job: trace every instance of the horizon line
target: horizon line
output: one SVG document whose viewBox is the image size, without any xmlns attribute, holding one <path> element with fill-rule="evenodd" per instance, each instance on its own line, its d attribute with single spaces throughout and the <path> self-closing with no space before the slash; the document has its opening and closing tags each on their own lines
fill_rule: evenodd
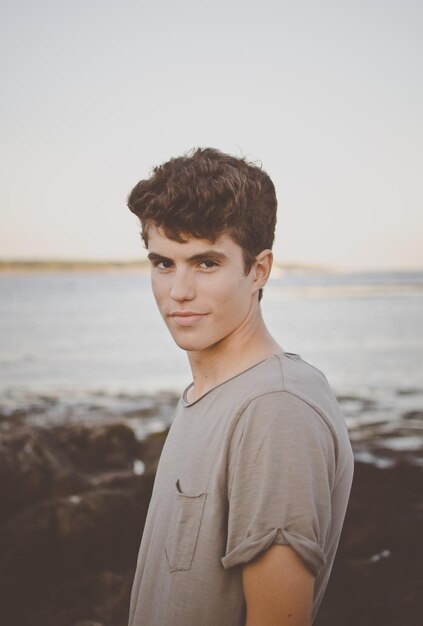
<svg viewBox="0 0 423 626">
<path fill-rule="evenodd" d="M 50 269 L 54 266 L 70 269 L 74 266 L 78 266 L 80 270 L 84 268 L 89 269 L 93 267 L 116 268 L 149 267 L 149 263 L 148 259 L 104 259 L 69 258 L 67 259 L 51 257 L 52 258 L 0 258 L 0 270 L 11 269 L 22 269 L 25 267 L 36 269 Z M 318 271 L 332 273 L 355 273 L 378 272 L 398 272 L 402 273 L 423 271 L 423 267 L 410 267 L 406 268 L 396 267 L 379 268 L 371 267 L 357 269 L 359 268 L 332 266 L 316 263 L 303 263 L 289 261 L 285 262 L 274 260 L 273 267 L 278 270 L 301 270 Z"/>
</svg>

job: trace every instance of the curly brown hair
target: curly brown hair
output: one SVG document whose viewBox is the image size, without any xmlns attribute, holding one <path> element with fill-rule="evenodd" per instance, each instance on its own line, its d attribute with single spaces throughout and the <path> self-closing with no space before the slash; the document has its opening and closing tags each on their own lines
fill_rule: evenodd
<svg viewBox="0 0 423 626">
<path fill-rule="evenodd" d="M 249 273 L 256 256 L 263 250 L 272 248 L 276 221 L 277 200 L 274 185 L 267 173 L 260 167 L 241 158 L 234 157 L 213 148 L 198 148 L 154 168 L 150 178 L 139 181 L 129 194 L 127 202 L 129 208 L 141 221 L 141 237 L 148 248 L 148 226 L 152 223 L 157 227 L 161 227 L 166 237 L 183 243 L 190 236 L 206 239 L 213 242 L 223 233 L 228 234 L 242 248 L 244 261 L 245 273 Z M 262 298 L 262 288 L 257 299 Z"/>
</svg>

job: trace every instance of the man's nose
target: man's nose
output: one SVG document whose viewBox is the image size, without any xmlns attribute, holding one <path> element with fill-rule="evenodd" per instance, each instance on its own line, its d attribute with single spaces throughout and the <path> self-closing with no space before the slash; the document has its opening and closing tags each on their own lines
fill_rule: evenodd
<svg viewBox="0 0 423 626">
<path fill-rule="evenodd" d="M 170 295 L 172 299 L 176 301 L 191 300 L 195 297 L 195 291 L 194 280 L 190 273 L 189 269 L 185 270 L 181 269 L 182 270 L 175 270 L 173 277 Z"/>
</svg>

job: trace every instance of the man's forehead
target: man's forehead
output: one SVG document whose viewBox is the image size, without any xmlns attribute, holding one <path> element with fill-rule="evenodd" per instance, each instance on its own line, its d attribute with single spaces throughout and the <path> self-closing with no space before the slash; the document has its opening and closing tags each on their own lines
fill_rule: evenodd
<svg viewBox="0 0 423 626">
<path fill-rule="evenodd" d="M 172 251 L 190 254 L 212 249 L 218 251 L 224 252 L 231 248 L 239 246 L 228 233 L 222 233 L 214 240 L 195 237 L 189 234 L 181 234 L 185 242 L 179 242 L 166 236 L 162 228 L 153 225 L 148 228 L 148 250 L 160 253 L 164 253 Z"/>
</svg>

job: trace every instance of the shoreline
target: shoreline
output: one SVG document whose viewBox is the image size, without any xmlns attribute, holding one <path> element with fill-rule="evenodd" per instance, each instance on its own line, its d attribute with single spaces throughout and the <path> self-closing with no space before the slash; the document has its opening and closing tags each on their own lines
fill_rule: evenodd
<svg viewBox="0 0 423 626">
<path fill-rule="evenodd" d="M 4 388 L 0 402 L 0 434 L 12 432 L 19 427 L 40 427 L 46 429 L 74 424 L 97 425 L 123 422 L 133 429 L 136 435 L 144 437 L 170 427 L 176 405 L 183 390 L 167 388 L 142 392 L 118 390 L 114 391 L 81 389 L 32 390 Z M 394 467 L 400 460 L 423 467 L 423 389 L 406 388 L 396 390 L 397 403 L 395 409 L 389 411 L 377 402 L 362 395 L 338 394 L 337 398 L 346 421 L 356 460 L 382 468 Z"/>
</svg>

